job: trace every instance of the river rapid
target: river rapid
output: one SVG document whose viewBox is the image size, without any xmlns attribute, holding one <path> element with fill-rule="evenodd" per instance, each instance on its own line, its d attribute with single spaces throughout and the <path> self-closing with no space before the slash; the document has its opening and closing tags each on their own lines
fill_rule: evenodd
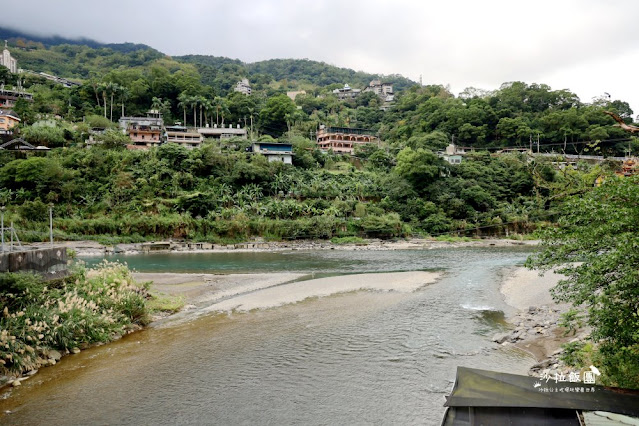
<svg viewBox="0 0 639 426">
<path fill-rule="evenodd" d="M 444 397 L 453 387 L 457 365 L 524 374 L 534 361 L 529 355 L 513 348 L 504 348 L 490 341 L 492 336 L 505 327 L 504 315 L 514 312 L 503 301 L 498 289 L 504 269 L 524 262 L 531 249 L 507 248 L 460 248 L 400 251 L 330 251 L 224 254 L 213 253 L 129 256 L 124 260 L 141 272 L 260 273 L 291 271 L 307 273 L 309 278 L 332 275 L 424 270 L 444 272 L 440 280 L 411 292 L 379 291 L 356 291 L 324 297 L 312 297 L 298 303 L 246 312 L 214 312 L 153 326 L 108 345 L 91 348 L 40 371 L 0 403 L 0 424 L 130 424 L 411 424 L 438 425 L 442 420 Z"/>
</svg>

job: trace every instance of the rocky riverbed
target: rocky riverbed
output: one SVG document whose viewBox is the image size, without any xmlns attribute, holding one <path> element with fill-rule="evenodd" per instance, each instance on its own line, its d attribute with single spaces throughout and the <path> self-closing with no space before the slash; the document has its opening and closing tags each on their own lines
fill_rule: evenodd
<svg viewBox="0 0 639 426">
<path fill-rule="evenodd" d="M 589 330 L 585 328 L 567 333 L 566 329 L 559 326 L 561 315 L 569 309 L 571 305 L 554 303 L 550 291 L 563 276 L 550 272 L 540 277 L 536 271 L 531 271 L 522 267 L 511 269 L 507 274 L 502 284 L 501 291 L 507 303 L 519 311 L 507 319 L 512 328 L 507 332 L 495 334 L 493 341 L 497 344 L 505 346 L 512 345 L 531 353 L 538 361 L 529 369 L 529 375 L 540 377 L 544 375 L 567 374 L 571 370 L 559 359 L 563 351 L 561 346 L 566 343 L 582 340 L 588 336 Z"/>
</svg>

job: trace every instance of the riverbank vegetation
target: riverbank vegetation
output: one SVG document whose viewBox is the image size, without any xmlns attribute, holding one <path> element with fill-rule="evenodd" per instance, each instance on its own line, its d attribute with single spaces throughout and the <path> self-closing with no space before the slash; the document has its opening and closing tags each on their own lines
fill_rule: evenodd
<svg viewBox="0 0 639 426">
<path fill-rule="evenodd" d="M 144 45 L 86 46 L 59 42 L 44 45 L 23 40 L 14 53 L 23 66 L 80 79 L 82 86 L 67 88 L 33 74 L 21 75 L 23 87 L 35 94 L 33 103 L 19 99 L 14 108 L 23 120 L 17 132 L 30 143 L 54 148 L 50 153 L 0 153 L 0 205 L 7 206 L 6 222 L 13 221 L 25 242 L 46 239 L 48 204 L 54 204 L 55 239 L 96 239 L 104 243 L 133 242 L 170 238 L 217 242 L 238 242 L 258 236 L 268 240 L 346 237 L 393 238 L 412 235 L 499 236 L 526 234 L 556 219 L 557 207 L 571 194 L 588 192 L 598 176 L 609 174 L 619 165 L 613 162 L 596 165 L 528 155 L 506 150 L 531 148 L 566 153 L 617 155 L 639 147 L 601 111 L 612 110 L 629 122 L 633 113 L 626 102 L 601 97 L 586 104 L 568 90 L 553 90 L 546 85 L 509 82 L 491 93 L 470 87 L 456 97 L 443 85 L 420 86 L 400 76 L 387 76 L 396 89 L 394 104 L 382 109 L 383 100 L 372 92 L 363 92 L 354 99 L 340 100 L 332 91 L 346 82 L 363 88 L 369 80 L 385 76 L 359 73 L 307 60 L 273 60 L 250 65 L 233 60 L 203 56 L 170 58 Z M 269 162 L 262 156 L 248 152 L 250 139 L 209 140 L 193 151 L 170 143 L 144 152 L 123 150 L 127 137 L 118 131 L 117 120 L 123 115 L 142 115 L 150 108 L 161 111 L 166 123 L 194 126 L 240 124 L 248 126 L 253 140 L 290 142 L 294 148 L 293 167 Z M 352 157 L 320 152 L 313 138 L 320 125 L 368 128 L 383 142 L 361 147 Z M 448 164 L 438 153 L 452 141 L 468 148 L 461 164 Z M 251 97 L 232 90 L 233 84 L 245 76 L 254 83 Z M 285 95 L 287 90 L 303 90 L 294 100 Z M 98 143 L 92 149 L 85 149 L 90 134 Z"/>
<path fill-rule="evenodd" d="M 40 276 L 26 273 L 0 273 L 0 306 L 4 307 L 0 314 L 0 375 L 17 375 L 54 363 L 65 353 L 78 351 L 92 344 L 109 342 L 148 323 L 150 318 L 147 306 L 148 289 L 135 283 L 128 268 L 121 264 L 104 262 L 94 269 L 88 269 L 81 265 L 75 266 L 70 277 L 46 283 Z"/>
<path fill-rule="evenodd" d="M 580 326 L 580 322 L 585 322 L 593 329 L 588 342 L 574 342 L 567 348 L 565 361 L 578 367 L 587 367 L 593 363 L 601 369 L 603 383 L 630 388 L 639 388 L 639 239 L 637 231 L 639 220 L 639 177 L 620 179 L 610 179 L 601 186 L 582 196 L 572 197 L 560 207 L 561 213 L 556 227 L 548 227 L 541 232 L 543 251 L 529 259 L 528 265 L 545 270 L 552 268 L 566 276 L 552 291 L 557 300 L 572 303 L 575 307 L 564 319 L 564 324 L 569 330 Z"/>
</svg>

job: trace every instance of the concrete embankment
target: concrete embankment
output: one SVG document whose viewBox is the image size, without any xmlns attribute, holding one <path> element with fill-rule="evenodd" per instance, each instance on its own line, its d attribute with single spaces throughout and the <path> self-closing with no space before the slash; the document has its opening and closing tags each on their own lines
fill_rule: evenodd
<svg viewBox="0 0 639 426">
<path fill-rule="evenodd" d="M 47 279 L 57 278 L 66 275 L 67 265 L 67 252 L 65 247 L 51 247 L 47 248 L 40 248 L 33 250 L 25 250 L 5 252 L 0 252 L 0 273 L 5 272 L 33 272 L 41 274 Z"/>
</svg>

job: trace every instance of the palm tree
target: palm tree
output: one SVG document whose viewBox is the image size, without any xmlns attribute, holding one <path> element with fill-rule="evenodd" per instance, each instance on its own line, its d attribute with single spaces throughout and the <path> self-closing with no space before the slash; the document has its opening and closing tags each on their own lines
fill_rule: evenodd
<svg viewBox="0 0 639 426">
<path fill-rule="evenodd" d="M 122 111 L 121 112 L 121 116 L 125 116 L 125 102 L 129 97 L 131 92 L 128 88 L 124 86 L 120 86 L 120 99 Z"/>
<path fill-rule="evenodd" d="M 223 100 L 221 97 L 217 96 L 213 99 L 213 104 L 216 110 L 216 123 L 219 127 L 219 113 L 222 103 L 223 105 Z"/>
<path fill-rule="evenodd" d="M 203 127 L 202 120 L 202 114 L 204 105 L 207 101 L 206 98 L 205 98 L 201 96 L 197 96 L 197 102 L 198 102 L 200 117 L 199 115 L 200 127 Z"/>
<path fill-rule="evenodd" d="M 107 103 L 106 99 L 107 95 L 107 87 L 108 87 L 107 83 L 99 83 L 97 87 L 98 93 L 99 91 L 102 95 L 104 111 L 104 118 L 108 117 L 107 116 L 106 113 Z"/>
<path fill-rule="evenodd" d="M 197 127 L 197 107 L 199 99 L 199 97 L 197 96 L 192 96 L 187 99 L 189 99 L 189 103 L 193 108 L 193 113 L 194 127 Z"/>
<path fill-rule="evenodd" d="M 109 84 L 108 82 L 108 89 L 110 93 L 110 102 L 111 100 L 110 107 L 110 120 L 113 121 L 113 109 L 114 97 L 115 93 L 119 92 L 120 88 L 119 84 L 110 82 Z"/>
<path fill-rule="evenodd" d="M 157 110 L 159 111 L 162 107 L 163 105 L 162 98 L 154 97 L 152 99 L 151 109 L 153 110 Z"/>
<path fill-rule="evenodd" d="M 186 109 L 189 105 L 189 96 L 184 92 L 182 92 L 178 97 L 178 107 L 181 107 L 183 110 L 183 117 L 184 115 L 183 121 L 183 125 L 186 126 Z"/>
<path fill-rule="evenodd" d="M 206 98 L 203 102 L 203 104 L 205 119 L 204 121 L 207 126 L 208 124 L 208 114 L 213 108 L 213 104 L 207 99 Z"/>
</svg>

